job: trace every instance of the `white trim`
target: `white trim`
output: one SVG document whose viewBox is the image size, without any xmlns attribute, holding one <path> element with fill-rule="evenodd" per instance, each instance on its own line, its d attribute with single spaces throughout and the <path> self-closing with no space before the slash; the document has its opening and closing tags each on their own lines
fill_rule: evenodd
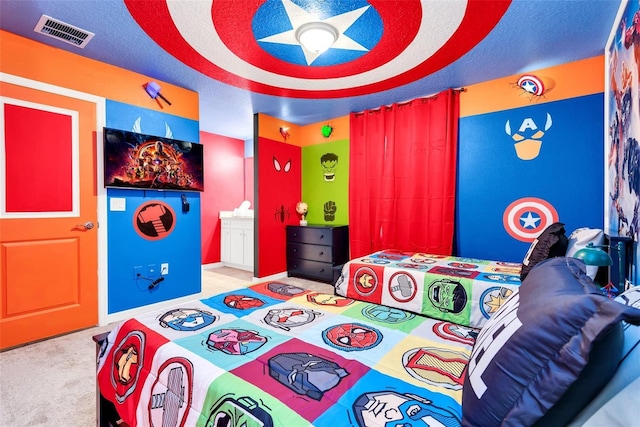
<svg viewBox="0 0 640 427">
<path fill-rule="evenodd" d="M 262 277 L 257 277 L 253 276 L 251 280 L 253 284 L 254 283 L 260 283 L 273 280 L 276 280 L 288 277 L 287 271 L 282 272 L 278 273 L 268 276 Z M 220 262 L 216 263 L 204 264 L 201 266 L 203 270 L 214 270 L 217 268 L 228 267 L 241 269 L 231 264 Z"/>
<path fill-rule="evenodd" d="M 216 262 L 218 263 L 201 264 L 202 270 L 209 270 L 223 267 L 225 266 L 224 263 L 220 262 Z"/>
<path fill-rule="evenodd" d="M 103 166 L 103 154 L 102 147 L 103 129 L 106 124 L 106 99 L 102 97 L 26 78 L 5 73 L 0 73 L 0 81 L 16 85 L 77 99 L 95 104 L 96 112 L 96 143 L 95 152 L 97 153 L 96 164 L 97 208 L 98 228 L 97 226 L 98 240 L 97 246 L 98 256 L 98 326 L 107 325 L 108 319 L 107 309 L 108 287 L 107 232 L 107 210 L 106 191 L 104 187 Z"/>
<path fill-rule="evenodd" d="M 223 265 L 221 266 L 224 266 L 236 269 L 241 270 L 252 272 L 254 271 L 254 267 L 235 263 L 228 262 L 224 262 L 222 263 Z"/>
<path fill-rule="evenodd" d="M 253 277 L 252 280 L 253 283 L 260 283 L 269 281 L 276 280 L 288 277 L 288 275 L 286 271 L 283 272 L 274 274 L 269 276 L 262 277 L 256 278 L 258 277 Z"/>
<path fill-rule="evenodd" d="M 0 180 L 0 219 L 57 218 L 76 218 L 80 216 L 79 197 L 79 117 L 78 112 L 49 105 L 0 96 L 0 151 L 5 152 L 6 148 L 4 106 L 8 104 L 32 109 L 36 110 L 49 112 L 71 117 L 72 145 L 71 149 L 72 161 L 72 206 L 70 211 L 6 212 L 6 179 Z M 0 163 L 0 176 L 5 178 L 6 168 L 6 156 L 4 161 Z"/>
</svg>

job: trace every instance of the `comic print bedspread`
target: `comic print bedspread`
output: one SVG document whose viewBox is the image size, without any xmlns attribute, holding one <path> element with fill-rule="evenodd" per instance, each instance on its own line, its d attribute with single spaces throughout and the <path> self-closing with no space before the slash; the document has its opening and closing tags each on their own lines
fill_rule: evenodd
<svg viewBox="0 0 640 427">
<path fill-rule="evenodd" d="M 99 351 L 97 380 L 101 394 L 114 404 L 122 419 L 131 426 L 205 426 L 209 427 L 298 426 L 334 427 L 359 426 L 459 426 L 461 418 L 461 398 L 463 378 L 476 333 L 473 329 L 401 310 L 333 295 L 315 293 L 278 282 L 269 282 L 227 292 L 168 310 L 137 316 L 122 323 L 111 331 Z"/>
<path fill-rule="evenodd" d="M 341 274 L 335 285 L 337 294 L 355 299 L 398 308 L 463 325 L 480 328 L 520 284 L 520 264 L 513 263 L 420 253 L 383 250 L 366 256 L 351 260 L 343 266 Z"/>
</svg>

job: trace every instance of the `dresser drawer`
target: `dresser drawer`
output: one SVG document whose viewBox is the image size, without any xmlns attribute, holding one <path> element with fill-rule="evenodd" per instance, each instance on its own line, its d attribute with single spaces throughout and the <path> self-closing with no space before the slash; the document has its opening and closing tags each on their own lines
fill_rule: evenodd
<svg viewBox="0 0 640 427">
<path fill-rule="evenodd" d="M 311 244 L 295 243 L 287 243 L 287 257 L 304 259 L 331 263 L 333 260 L 333 248 L 330 246 L 315 245 Z"/>
<path fill-rule="evenodd" d="M 333 264 L 295 258 L 287 258 L 287 270 L 290 276 L 296 276 L 314 279 L 332 283 L 333 279 Z"/>
<path fill-rule="evenodd" d="M 287 242 L 293 242 L 306 243 L 318 245 L 333 245 L 333 233 L 331 228 L 321 227 L 287 227 Z"/>
<path fill-rule="evenodd" d="M 289 275 L 330 283 L 334 283 L 334 267 L 344 264 L 348 259 L 348 226 L 342 225 L 319 225 L 299 226 L 287 225 L 286 230 L 286 247 L 287 269 Z"/>
</svg>

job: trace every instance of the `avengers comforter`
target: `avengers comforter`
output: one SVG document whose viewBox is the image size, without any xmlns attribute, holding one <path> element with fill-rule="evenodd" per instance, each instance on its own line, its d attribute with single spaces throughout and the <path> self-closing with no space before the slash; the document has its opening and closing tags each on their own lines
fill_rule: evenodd
<svg viewBox="0 0 640 427">
<path fill-rule="evenodd" d="M 445 321 L 428 318 L 398 309 L 334 295 L 316 293 L 278 282 L 268 282 L 235 290 L 159 312 L 141 315 L 124 322 L 111 331 L 99 352 L 97 379 L 101 394 L 114 404 L 122 419 L 131 426 L 205 426 L 209 427 L 298 426 L 456 426 L 460 424 L 463 376 L 476 334 L 475 330 Z"/>
<path fill-rule="evenodd" d="M 340 276 L 335 285 L 337 294 L 364 301 L 395 307 L 462 325 L 480 328 L 500 306 L 520 285 L 520 264 L 504 262 L 419 253 L 385 250 L 352 260 L 344 265 Z"/>
</svg>

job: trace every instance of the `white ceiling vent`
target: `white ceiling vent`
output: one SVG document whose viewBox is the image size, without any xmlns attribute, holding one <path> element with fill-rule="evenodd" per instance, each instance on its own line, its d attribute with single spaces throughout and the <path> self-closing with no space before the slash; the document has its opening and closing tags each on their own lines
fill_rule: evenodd
<svg viewBox="0 0 640 427">
<path fill-rule="evenodd" d="M 34 29 L 35 32 L 49 36 L 81 48 L 84 48 L 89 41 L 93 38 L 94 34 L 90 32 L 50 17 L 43 14 Z"/>
</svg>

